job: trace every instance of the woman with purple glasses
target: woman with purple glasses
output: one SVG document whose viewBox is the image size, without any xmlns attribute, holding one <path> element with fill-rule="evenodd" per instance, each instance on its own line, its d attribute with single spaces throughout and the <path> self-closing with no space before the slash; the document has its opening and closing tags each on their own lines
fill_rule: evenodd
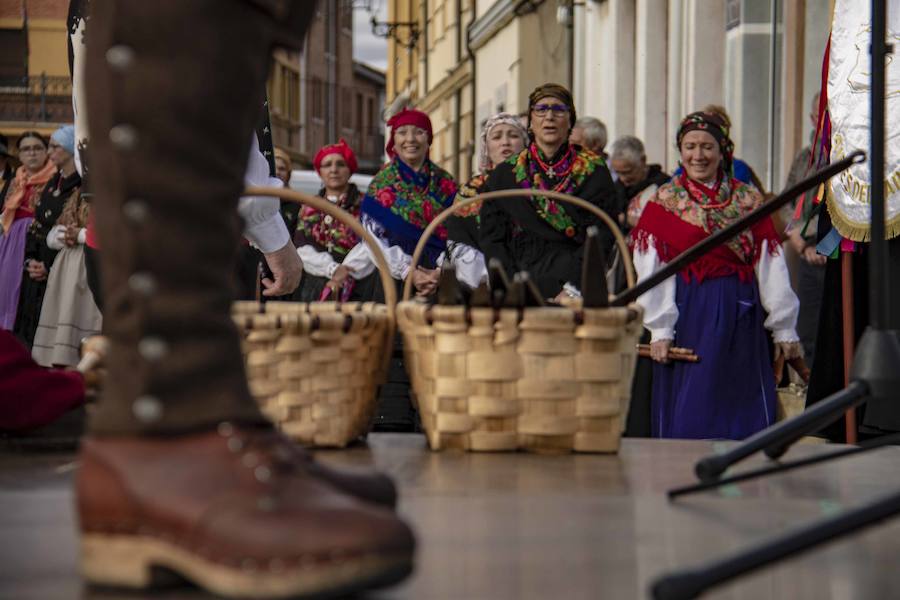
<svg viewBox="0 0 900 600">
<path fill-rule="evenodd" d="M 509 275 L 519 271 L 527 271 L 545 298 L 579 295 L 585 234 L 589 225 L 600 225 L 601 242 L 608 255 L 612 247 L 613 235 L 590 213 L 543 196 L 523 197 L 486 202 L 481 209 L 480 243 L 486 259 L 498 258 Z M 553 190 L 579 197 L 599 207 L 617 219 L 616 194 L 608 168 L 600 156 L 568 141 L 576 114 L 571 93 L 559 84 L 545 84 L 535 89 L 529 97 L 528 128 L 529 141 L 524 149 L 495 167 L 488 180 L 486 191 L 513 189 Z"/>
</svg>

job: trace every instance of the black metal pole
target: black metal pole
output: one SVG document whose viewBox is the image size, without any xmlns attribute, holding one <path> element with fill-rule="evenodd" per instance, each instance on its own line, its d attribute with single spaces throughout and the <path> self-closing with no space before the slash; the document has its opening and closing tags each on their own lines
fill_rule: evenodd
<svg viewBox="0 0 900 600">
<path fill-rule="evenodd" d="M 884 156 L 885 126 L 885 61 L 888 50 L 885 42 L 886 32 L 886 0 L 872 0 L 871 23 L 871 88 L 870 101 L 871 128 L 870 139 L 871 241 L 869 265 L 870 273 L 870 325 L 877 330 L 887 329 L 887 308 L 889 304 L 889 286 L 885 276 L 887 272 L 887 244 L 885 238 Z"/>
<path fill-rule="evenodd" d="M 651 587 L 652 596 L 657 600 L 686 600 L 694 598 L 714 586 L 777 561 L 846 535 L 857 533 L 863 529 L 900 513 L 900 491 L 884 497 L 870 504 L 795 530 L 766 543 L 699 568 L 665 576 L 657 580 Z"/>
<path fill-rule="evenodd" d="M 870 440 L 859 445 L 796 460 L 788 462 L 769 464 L 760 468 L 748 470 L 731 476 L 672 489 L 667 492 L 669 499 L 673 499 L 683 496 L 736 483 L 792 470 L 867 452 L 879 448 L 900 443 L 900 433 L 894 433 Z"/>
<path fill-rule="evenodd" d="M 623 306 L 635 300 L 649 290 L 678 272 L 691 262 L 729 240 L 779 209 L 808 190 L 815 187 L 857 163 L 865 161 L 865 152 L 858 150 L 841 160 L 826 166 L 808 178 L 801 181 L 747 215 L 725 228 L 718 231 L 684 252 L 646 279 L 617 295 L 609 303 L 613 306 Z"/>
<path fill-rule="evenodd" d="M 788 445 L 801 437 L 817 430 L 840 417 L 845 411 L 858 405 L 863 402 L 868 392 L 868 385 L 861 381 L 852 381 L 848 386 L 815 404 L 799 415 L 776 424 L 755 434 L 743 442 L 722 454 L 712 455 L 700 459 L 695 465 L 695 473 L 701 481 L 713 481 L 732 465 L 756 452 L 772 446 Z"/>
</svg>

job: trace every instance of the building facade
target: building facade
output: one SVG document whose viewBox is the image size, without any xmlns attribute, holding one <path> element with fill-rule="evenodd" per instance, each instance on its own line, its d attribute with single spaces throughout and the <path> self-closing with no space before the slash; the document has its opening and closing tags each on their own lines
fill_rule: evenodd
<svg viewBox="0 0 900 600">
<path fill-rule="evenodd" d="M 422 30 L 421 7 L 422 0 L 388 0 L 388 23 L 380 25 L 380 35 L 385 35 L 388 40 L 388 65 L 386 73 L 386 116 L 390 116 L 403 107 L 415 103 L 419 96 L 419 71 L 420 39 Z"/>
<path fill-rule="evenodd" d="M 0 0 L 0 131 L 12 140 L 24 131 L 33 129 L 49 135 L 60 123 L 71 122 L 73 118 L 67 47 L 67 28 L 68 0 Z"/>
<path fill-rule="evenodd" d="M 353 122 L 354 134 L 348 141 L 358 154 L 360 172 L 374 174 L 383 164 L 385 143 L 383 114 L 385 106 L 385 88 L 386 78 L 384 72 L 364 63 L 354 62 L 354 75 Z"/>
<path fill-rule="evenodd" d="M 818 90 L 823 55 L 830 27 L 830 0 L 603 0 L 590 0 L 573 5 L 575 80 L 574 90 L 579 113 L 599 117 L 608 127 L 610 139 L 632 133 L 644 141 L 649 160 L 674 170 L 679 158 L 673 139 L 681 117 L 712 103 L 724 106 L 730 115 L 737 155 L 749 163 L 769 191 L 782 188 L 792 158 L 808 141 L 811 128 L 809 110 L 813 94 Z"/>
<path fill-rule="evenodd" d="M 474 62 L 467 46 L 467 28 L 474 18 L 474 0 L 425 0 L 422 4 L 424 18 L 422 41 L 423 51 L 420 55 L 419 73 L 420 93 L 416 106 L 430 114 L 434 130 L 434 138 L 431 149 L 431 159 L 462 182 L 470 178 L 475 151 L 474 130 Z"/>
<path fill-rule="evenodd" d="M 317 9 L 317 17 L 309 29 L 302 54 L 298 58 L 297 78 L 299 98 L 297 120 L 290 123 L 296 135 L 296 144 L 288 148 L 300 166 L 311 167 L 312 160 L 319 148 L 344 138 L 356 152 L 362 170 L 372 172 L 375 165 L 380 165 L 383 153 L 381 115 L 385 82 L 384 73 L 353 61 L 353 3 L 348 0 L 320 0 Z"/>
<path fill-rule="evenodd" d="M 570 24 L 560 19 L 558 2 L 548 0 L 390 0 L 388 22 L 399 26 L 389 44 L 387 79 L 388 117 L 404 106 L 415 106 L 429 113 L 435 131 L 430 157 L 461 181 L 467 180 L 476 170 L 477 147 L 481 124 L 491 115 L 500 111 L 519 113 L 527 109 L 527 97 L 535 86 L 550 81 L 569 85 L 572 77 L 572 34 Z M 410 24 L 415 24 L 415 35 L 409 38 Z"/>
</svg>

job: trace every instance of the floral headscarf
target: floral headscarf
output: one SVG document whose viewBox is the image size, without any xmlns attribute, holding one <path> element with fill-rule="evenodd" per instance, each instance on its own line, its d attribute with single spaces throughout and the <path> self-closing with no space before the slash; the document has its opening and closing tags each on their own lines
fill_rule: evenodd
<svg viewBox="0 0 900 600">
<path fill-rule="evenodd" d="M 525 144 L 529 138 L 527 131 L 521 122 L 518 116 L 505 112 L 500 112 L 491 117 L 487 120 L 482 128 L 481 135 L 481 144 L 479 152 L 479 169 L 482 174 L 496 166 L 492 164 L 488 151 L 488 146 L 487 141 L 491 131 L 495 126 L 503 124 L 515 127 L 519 132 Z"/>
</svg>

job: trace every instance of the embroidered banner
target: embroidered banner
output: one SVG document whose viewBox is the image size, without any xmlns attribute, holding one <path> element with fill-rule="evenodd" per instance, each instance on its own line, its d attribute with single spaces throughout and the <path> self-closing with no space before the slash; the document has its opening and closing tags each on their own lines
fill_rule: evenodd
<svg viewBox="0 0 900 600">
<path fill-rule="evenodd" d="M 827 87 L 828 105 L 832 127 L 832 160 L 839 160 L 858 148 L 869 152 L 870 136 L 870 53 L 871 32 L 869 0 L 835 0 Z M 870 237 L 871 176 L 869 162 L 854 166 L 831 180 L 828 207 L 833 223 L 843 237 L 856 241 L 868 241 Z M 892 55 L 887 59 L 885 118 L 885 171 L 886 225 L 887 237 L 892 238 L 900 234 L 900 71 Z M 887 43 L 900 47 L 900 0 L 888 0 Z"/>
</svg>

